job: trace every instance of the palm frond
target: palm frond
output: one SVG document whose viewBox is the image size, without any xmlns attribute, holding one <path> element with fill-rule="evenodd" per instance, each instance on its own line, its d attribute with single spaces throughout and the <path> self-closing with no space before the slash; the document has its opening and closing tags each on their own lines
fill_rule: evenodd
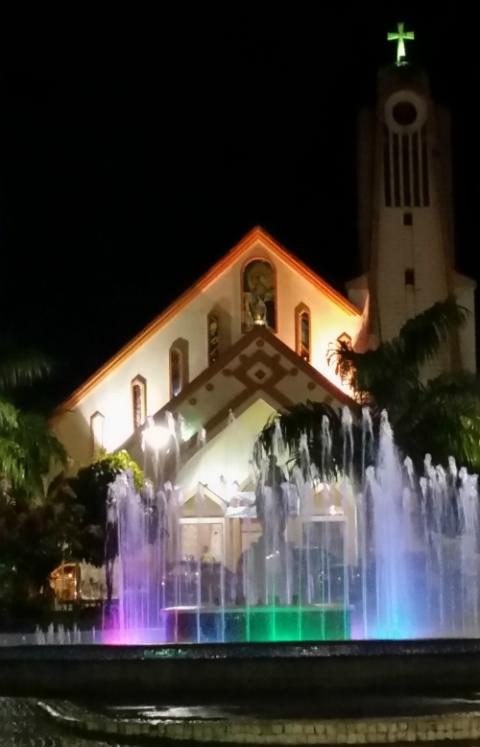
<svg viewBox="0 0 480 747">
<path fill-rule="evenodd" d="M 304 470 L 308 467 L 304 447 L 308 448 L 308 463 L 315 466 L 320 474 L 326 477 L 335 477 L 343 468 L 343 444 L 341 414 L 329 405 L 319 402 L 308 401 L 294 406 L 284 413 L 275 415 L 271 417 L 257 439 L 256 450 L 257 463 L 259 463 L 263 455 L 274 453 L 278 450 L 279 440 L 285 449 L 290 465 L 300 466 Z M 327 443 L 323 424 L 326 417 L 332 442 Z"/>
<path fill-rule="evenodd" d="M 66 460 L 66 451 L 50 429 L 47 421 L 42 415 L 23 413 L 11 408 L 12 412 L 3 400 L 0 404 L 0 472 L 12 485 L 15 490 L 21 490 L 32 496 L 43 497 L 45 490 L 43 480 L 53 467 L 65 465 Z M 7 417 L 2 420 L 2 408 L 6 411 Z"/>
<path fill-rule="evenodd" d="M 0 339 L 0 392 L 10 392 L 20 387 L 32 384 L 47 377 L 52 372 L 52 365 L 48 358 L 37 351 L 29 349 L 23 346 L 19 346 L 7 339 Z"/>
<path fill-rule="evenodd" d="M 380 344 L 376 349 L 360 353 L 356 351 L 347 343 L 341 341 L 330 347 L 328 357 L 335 365 L 336 371 L 354 390 L 361 401 L 374 403 L 378 409 L 388 407 L 393 422 L 395 418 L 395 410 L 402 411 L 411 398 L 411 394 L 418 386 L 421 367 L 433 356 L 437 353 L 440 347 L 448 338 L 449 333 L 463 324 L 469 312 L 450 298 L 445 301 L 437 303 L 422 313 L 406 322 L 395 339 Z"/>
<path fill-rule="evenodd" d="M 29 413 L 22 413 L 19 418 L 19 424 L 17 437 L 25 452 L 25 489 L 43 496 L 44 488 L 43 477 L 47 475 L 54 465 L 63 466 L 66 462 L 66 450 L 50 429 L 47 420 L 41 415 Z"/>
<path fill-rule="evenodd" d="M 4 430 L 10 431 L 16 428 L 18 424 L 19 411 L 13 404 L 3 397 L 0 397 L 0 433 Z"/>
<path fill-rule="evenodd" d="M 392 398 L 392 386 L 398 384 L 405 392 L 416 386 L 418 379 L 418 372 L 416 368 L 406 367 L 401 368 L 398 347 L 393 341 L 384 343 L 375 349 L 360 353 L 352 349 L 348 344 L 341 342 L 330 348 L 328 356 L 329 362 L 334 362 L 336 372 L 355 392 L 360 402 L 376 405 L 379 409 L 383 409 Z M 401 369 L 401 378 L 398 377 Z"/>
<path fill-rule="evenodd" d="M 421 463 L 426 449 L 432 454 L 435 461 L 445 463 L 449 456 L 453 456 L 463 465 L 476 469 L 480 468 L 480 381 L 477 376 L 469 372 L 444 373 L 424 385 L 419 385 L 404 412 L 395 425 L 396 438 L 403 451 L 411 456 L 417 463 Z"/>
<path fill-rule="evenodd" d="M 467 309 L 457 304 L 454 298 L 450 297 L 444 301 L 436 303 L 432 306 L 408 321 L 403 325 L 397 338 L 398 358 L 407 366 L 419 368 L 423 365 L 437 353 L 443 343 L 447 341 L 450 333 L 463 325 L 466 321 L 469 313 Z"/>
<path fill-rule="evenodd" d="M 25 450 L 13 438 L 0 434 L 0 474 L 2 479 L 6 479 L 15 488 L 23 485 L 25 478 Z"/>
</svg>

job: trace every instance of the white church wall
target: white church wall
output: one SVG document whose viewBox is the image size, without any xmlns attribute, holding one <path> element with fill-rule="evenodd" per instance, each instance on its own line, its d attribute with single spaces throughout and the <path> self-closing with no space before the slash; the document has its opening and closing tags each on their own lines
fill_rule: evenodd
<svg viewBox="0 0 480 747">
<path fill-rule="evenodd" d="M 252 475 L 250 462 L 252 458 L 255 439 L 275 410 L 264 399 L 256 399 L 247 409 L 196 453 L 181 470 L 177 480 L 182 487 L 186 501 L 197 491 L 199 483 L 205 485 L 227 505 L 230 500 Z"/>
<path fill-rule="evenodd" d="M 343 331 L 354 336 L 362 319 L 346 302 L 344 307 L 295 270 L 260 240 L 257 240 L 211 281 L 201 292 L 179 308 L 158 330 L 111 368 L 109 372 L 74 405 L 73 411 L 56 419 L 54 427 L 76 463 L 85 464 L 90 460 L 93 452 L 90 431 L 90 419 L 96 411 L 103 415 L 103 446 L 108 452 L 117 449 L 129 438 L 133 430 L 133 413 L 131 381 L 139 375 L 146 381 L 146 415 L 152 415 L 170 401 L 170 382 L 169 351 L 173 343 L 180 339 L 188 343 L 189 380 L 196 378 L 208 365 L 207 316 L 214 309 L 219 309 L 230 321 L 229 344 L 234 344 L 242 335 L 242 271 L 249 260 L 256 258 L 266 259 L 274 266 L 276 275 L 277 333 L 280 339 L 291 348 L 295 350 L 295 309 L 301 301 L 309 307 L 311 314 L 312 338 L 312 364 L 328 378 L 341 386 L 326 359 L 328 347 Z"/>
<path fill-rule="evenodd" d="M 279 265 L 278 269 L 279 283 L 279 294 L 283 301 L 279 316 L 279 336 L 290 348 L 295 349 L 295 309 L 299 303 L 303 303 L 309 308 L 311 316 L 311 364 L 327 378 L 342 389 L 342 383 L 335 373 L 333 366 L 328 364 L 327 357 L 329 346 L 335 343 L 338 336 L 345 332 L 354 338 L 359 330 L 361 322 L 361 317 L 351 312 L 346 312 L 342 310 L 327 297 L 319 292 L 315 287 L 300 276 L 292 273 L 289 267 Z"/>
<path fill-rule="evenodd" d="M 405 211 L 394 208 L 383 208 L 379 219 L 377 275 L 381 280 L 378 284 L 381 324 L 380 334 L 383 341 L 398 334 L 401 327 L 408 318 L 420 313 L 440 299 L 445 299 L 448 294 L 446 263 L 442 239 L 438 224 L 438 210 L 436 205 L 429 208 L 411 208 Z M 408 286 L 405 281 L 405 272 L 410 269 L 414 271 L 414 287 L 410 296 Z M 403 224 L 404 212 L 411 212 L 413 225 L 408 227 Z"/>
</svg>

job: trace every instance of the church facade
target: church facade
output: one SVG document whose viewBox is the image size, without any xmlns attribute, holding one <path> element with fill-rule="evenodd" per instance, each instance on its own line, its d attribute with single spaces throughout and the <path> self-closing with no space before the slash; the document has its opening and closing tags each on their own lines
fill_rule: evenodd
<svg viewBox="0 0 480 747">
<path fill-rule="evenodd" d="M 252 460 L 255 438 L 272 415 L 305 400 L 325 402 L 337 408 L 352 402 L 327 358 L 329 348 L 339 337 L 355 342 L 364 321 L 360 311 L 260 228 L 255 228 L 196 284 L 145 329 L 65 402 L 55 418 L 54 429 L 73 460 L 74 469 L 90 463 L 100 452 L 126 449 L 155 484 L 173 478 L 166 463 L 176 457 L 174 479 L 180 490 L 180 558 L 183 562 L 206 553 L 234 574 L 242 554 L 262 534 L 254 507 L 256 478 Z M 355 525 L 353 501 L 346 511 L 339 493 L 318 496 L 316 512 L 328 521 L 328 529 L 341 556 L 355 545 L 354 537 L 345 545 L 344 529 L 353 533 Z M 303 536 L 299 517 L 290 528 L 290 537 Z M 172 435 L 166 444 L 148 438 L 158 432 Z"/>
<path fill-rule="evenodd" d="M 88 464 L 102 451 L 128 450 L 150 477 L 158 479 L 159 452 L 152 462 L 148 450 L 162 451 L 162 445 L 149 443 L 146 433 L 159 425 L 175 434 L 177 466 L 175 478 L 182 490 L 182 554 L 193 556 L 203 547 L 233 570 L 244 548 L 259 535 L 254 506 L 254 478 L 251 461 L 255 438 L 272 415 L 302 401 L 313 400 L 340 407 L 352 401 L 327 354 L 340 338 L 363 350 L 395 336 L 404 322 L 450 294 L 472 312 L 468 322 L 427 373 L 475 367 L 474 281 L 456 272 L 448 118 L 433 102 L 425 74 L 401 61 L 380 73 L 376 109 L 360 117 L 358 158 L 359 230 L 363 274 L 348 284 L 349 299 L 335 290 L 261 228 L 254 228 L 208 272 L 70 396 L 54 417 L 54 430 L 67 449 L 75 469 Z M 355 518 L 353 504 L 320 494 L 314 508 L 319 520 L 342 522 L 349 540 L 341 545 L 353 559 L 355 552 Z M 202 487 L 201 517 L 197 496 Z"/>
<path fill-rule="evenodd" d="M 158 422 L 168 413 L 181 418 L 184 437 L 190 441 L 194 436 L 206 446 L 233 419 L 247 416 L 255 433 L 259 431 L 270 413 L 307 399 L 331 402 L 337 405 L 350 401 L 348 395 L 327 358 L 328 349 L 339 338 L 355 341 L 364 320 L 358 308 L 319 277 L 260 228 L 255 228 L 205 275 L 84 384 L 64 403 L 55 420 L 55 429 L 77 467 L 88 464 L 100 449 L 113 451 L 127 446 L 137 452 L 135 434 L 141 434 L 149 416 Z"/>
</svg>

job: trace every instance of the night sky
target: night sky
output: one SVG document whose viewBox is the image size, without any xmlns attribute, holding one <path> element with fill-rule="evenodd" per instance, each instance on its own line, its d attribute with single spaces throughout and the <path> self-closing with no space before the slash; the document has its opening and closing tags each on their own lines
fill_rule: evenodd
<svg viewBox="0 0 480 747">
<path fill-rule="evenodd" d="M 58 373 L 48 392 L 49 401 L 58 402 L 181 293 L 255 225 L 260 224 L 342 292 L 344 282 L 358 272 L 356 222 L 355 126 L 358 108 L 374 100 L 377 68 L 394 59 L 395 45 L 386 43 L 385 36 L 402 19 L 418 38 L 409 48 L 411 59 L 427 67 L 436 97 L 452 108 L 458 269 L 480 280 L 478 221 L 480 201 L 480 143 L 477 111 L 480 77 L 474 11 L 438 9 L 428 17 L 403 3 L 386 12 L 369 12 L 368 4 L 326 12 L 321 4 L 249 11 L 245 4 L 229 4 L 227 12 L 178 5 L 176 11 L 158 17 L 136 14 L 108 18 L 28 19 L 28 25 L 4 26 L 1 65 L 0 251 L 2 272 L 0 302 L 2 332 L 55 357 Z"/>
</svg>

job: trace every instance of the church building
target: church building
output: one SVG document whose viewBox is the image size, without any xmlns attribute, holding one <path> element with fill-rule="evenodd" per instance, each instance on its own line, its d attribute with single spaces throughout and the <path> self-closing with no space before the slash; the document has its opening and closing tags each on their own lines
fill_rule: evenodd
<svg viewBox="0 0 480 747">
<path fill-rule="evenodd" d="M 347 283 L 349 297 L 342 295 L 260 227 L 253 228 L 237 245 L 69 397 L 56 414 L 53 427 L 77 468 L 87 465 L 102 451 L 125 449 L 155 478 L 147 450 L 163 451 L 160 426 L 178 437 L 178 470 L 176 478 L 182 490 L 185 548 L 200 545 L 188 528 L 203 532 L 201 544 L 209 547 L 214 556 L 229 554 L 231 567 L 245 545 L 241 530 L 227 540 L 225 518 L 235 515 L 235 507 L 251 507 L 250 518 L 255 519 L 251 498 L 254 488 L 251 463 L 254 440 L 271 416 L 305 400 L 325 402 L 337 408 L 350 404 L 350 395 L 328 360 L 328 351 L 340 338 L 363 350 L 395 336 L 404 322 L 452 293 L 472 313 L 468 322 L 434 364 L 434 370 L 475 369 L 474 281 L 456 272 L 455 263 L 450 147 L 448 115 L 432 99 L 426 73 L 406 63 L 403 26 L 399 23 L 397 63 L 379 72 L 376 109 L 360 116 L 358 144 L 358 216 L 363 275 Z M 318 505 L 317 512 L 349 522 L 341 507 Z M 197 516 L 195 498 L 200 484 L 203 492 L 202 517 Z"/>
</svg>

